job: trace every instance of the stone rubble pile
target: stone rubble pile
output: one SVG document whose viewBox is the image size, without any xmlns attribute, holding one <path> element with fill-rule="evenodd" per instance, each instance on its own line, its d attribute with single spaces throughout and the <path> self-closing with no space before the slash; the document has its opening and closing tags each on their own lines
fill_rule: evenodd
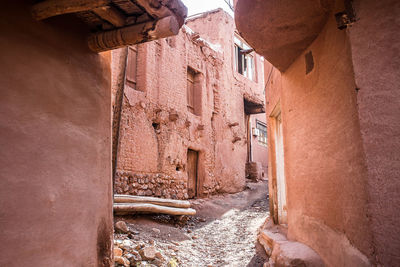
<svg viewBox="0 0 400 267">
<path fill-rule="evenodd" d="M 124 221 L 119 221 L 115 224 L 115 228 L 116 236 L 115 234 L 113 253 L 114 251 L 114 267 L 128 267 L 132 266 L 139 267 L 162 267 L 160 266 L 174 267 L 178 267 L 178 261 L 175 256 L 177 251 L 179 250 L 176 246 L 167 248 L 159 247 L 154 240 L 139 241 L 134 237 L 139 233 L 135 231 L 131 231 Z M 160 232 L 160 230 L 154 227 L 153 232 Z M 179 246 L 179 243 L 175 244 Z"/>
</svg>

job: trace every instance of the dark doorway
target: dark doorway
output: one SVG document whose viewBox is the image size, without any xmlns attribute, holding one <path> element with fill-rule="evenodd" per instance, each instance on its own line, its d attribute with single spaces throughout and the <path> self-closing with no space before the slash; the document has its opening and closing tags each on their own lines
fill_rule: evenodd
<svg viewBox="0 0 400 267">
<path fill-rule="evenodd" d="M 190 149 L 188 149 L 187 156 L 187 163 L 188 183 L 188 194 L 189 198 L 193 198 L 197 197 L 198 193 L 197 187 L 198 183 L 198 177 L 197 173 L 198 165 L 198 152 Z"/>
</svg>

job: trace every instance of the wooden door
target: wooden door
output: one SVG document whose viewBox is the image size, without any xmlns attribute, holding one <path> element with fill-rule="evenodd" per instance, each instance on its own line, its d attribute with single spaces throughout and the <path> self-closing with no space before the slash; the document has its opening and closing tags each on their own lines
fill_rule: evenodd
<svg viewBox="0 0 400 267">
<path fill-rule="evenodd" d="M 278 208 L 278 219 L 280 224 L 284 224 L 287 223 L 287 219 L 286 196 L 286 185 L 284 169 L 284 157 L 283 142 L 282 125 L 281 114 L 279 113 L 276 118 L 275 141 L 276 160 L 276 164 L 277 186 Z"/>
<path fill-rule="evenodd" d="M 189 198 L 193 198 L 197 196 L 197 186 L 198 182 L 197 175 L 198 155 L 198 151 L 190 150 L 189 148 L 187 155 L 187 164 L 188 184 L 188 194 Z"/>
</svg>

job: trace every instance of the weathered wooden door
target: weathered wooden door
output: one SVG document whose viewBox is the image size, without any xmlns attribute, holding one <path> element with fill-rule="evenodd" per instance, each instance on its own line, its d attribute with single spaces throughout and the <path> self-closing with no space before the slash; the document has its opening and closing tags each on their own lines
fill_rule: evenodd
<svg viewBox="0 0 400 267">
<path fill-rule="evenodd" d="M 281 115 L 280 112 L 276 118 L 275 146 L 276 156 L 276 163 L 277 187 L 278 209 L 278 219 L 280 224 L 287 224 L 287 218 L 286 195 L 286 183 L 284 169 L 284 154 L 283 145 L 282 122 Z"/>
<path fill-rule="evenodd" d="M 198 182 L 197 175 L 198 153 L 197 151 L 191 150 L 189 149 L 187 153 L 187 164 L 188 184 L 188 194 L 189 198 L 193 198 L 197 196 L 197 186 Z"/>
</svg>

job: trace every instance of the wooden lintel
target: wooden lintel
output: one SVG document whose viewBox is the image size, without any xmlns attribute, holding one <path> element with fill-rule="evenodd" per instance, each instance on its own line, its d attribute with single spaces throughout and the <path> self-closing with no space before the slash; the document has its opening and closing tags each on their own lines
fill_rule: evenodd
<svg viewBox="0 0 400 267">
<path fill-rule="evenodd" d="M 242 50 L 239 52 L 242 54 L 246 55 L 253 52 L 255 50 L 252 48 L 244 50 Z"/>
<path fill-rule="evenodd" d="M 169 16 L 156 21 L 149 22 L 121 28 L 114 30 L 96 33 L 89 36 L 88 43 L 90 49 L 96 52 L 101 52 L 125 46 L 141 43 L 171 36 L 178 34 L 180 28 L 175 16 Z"/>
<path fill-rule="evenodd" d="M 265 113 L 265 108 L 263 107 L 246 107 L 245 105 L 245 113 L 249 115 L 250 114 L 256 114 Z"/>
<path fill-rule="evenodd" d="M 42 20 L 51 17 L 64 14 L 73 13 L 90 10 L 104 6 L 108 5 L 112 0 L 46 0 L 33 5 L 32 10 L 31 10 L 33 18 L 37 20 Z"/>
<path fill-rule="evenodd" d="M 115 8 L 111 6 L 102 6 L 104 7 L 99 7 L 92 10 L 92 11 L 104 20 L 107 21 L 116 27 L 121 27 L 125 26 L 126 19 L 124 15 L 119 11 Z"/>
</svg>

